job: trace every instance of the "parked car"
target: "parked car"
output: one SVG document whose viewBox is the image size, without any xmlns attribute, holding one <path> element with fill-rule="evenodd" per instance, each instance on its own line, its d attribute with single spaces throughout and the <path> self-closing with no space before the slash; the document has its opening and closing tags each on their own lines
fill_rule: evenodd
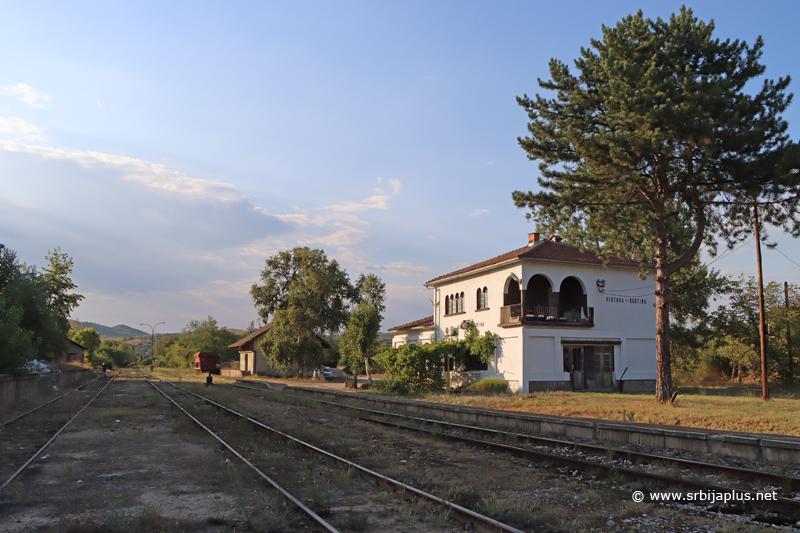
<svg viewBox="0 0 800 533">
<path fill-rule="evenodd" d="M 328 367 L 324 367 L 323 369 L 322 376 L 324 380 L 330 381 L 333 379 L 333 375 L 331 369 Z"/>
</svg>

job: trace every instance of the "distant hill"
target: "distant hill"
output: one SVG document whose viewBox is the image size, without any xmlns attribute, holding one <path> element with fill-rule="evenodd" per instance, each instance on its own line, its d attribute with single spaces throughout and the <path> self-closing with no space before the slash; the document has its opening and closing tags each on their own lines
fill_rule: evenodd
<svg viewBox="0 0 800 533">
<path fill-rule="evenodd" d="M 147 334 L 147 332 L 125 325 L 118 325 L 111 327 L 105 326 L 97 323 L 89 322 L 79 322 L 83 328 L 93 328 L 96 333 L 98 333 L 101 338 L 120 337 L 133 337 Z"/>
</svg>

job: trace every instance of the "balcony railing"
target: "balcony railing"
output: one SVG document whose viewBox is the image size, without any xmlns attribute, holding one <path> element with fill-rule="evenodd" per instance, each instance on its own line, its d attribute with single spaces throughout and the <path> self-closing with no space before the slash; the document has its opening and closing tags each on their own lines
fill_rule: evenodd
<svg viewBox="0 0 800 533">
<path fill-rule="evenodd" d="M 519 323 L 529 325 L 568 326 L 594 326 L 594 311 L 592 307 L 570 306 L 559 306 L 527 305 L 524 314 L 521 303 L 501 307 L 501 324 L 514 324 Z"/>
</svg>

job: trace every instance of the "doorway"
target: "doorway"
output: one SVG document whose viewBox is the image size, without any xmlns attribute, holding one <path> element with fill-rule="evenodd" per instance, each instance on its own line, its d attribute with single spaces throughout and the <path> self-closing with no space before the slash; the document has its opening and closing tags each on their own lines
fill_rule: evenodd
<svg viewBox="0 0 800 533">
<path fill-rule="evenodd" d="M 586 377 L 584 367 L 584 347 L 580 346 L 563 346 L 564 366 L 564 371 L 569 372 L 573 390 L 579 390 L 586 389 Z"/>
</svg>

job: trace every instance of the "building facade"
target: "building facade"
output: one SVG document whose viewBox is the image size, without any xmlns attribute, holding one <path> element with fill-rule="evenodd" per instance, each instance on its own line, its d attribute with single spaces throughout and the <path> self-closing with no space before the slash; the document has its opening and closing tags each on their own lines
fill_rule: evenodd
<svg viewBox="0 0 800 533">
<path fill-rule="evenodd" d="M 562 243 L 557 236 L 544 241 L 532 233 L 527 246 L 430 280 L 424 285 L 433 291 L 434 316 L 422 320 L 426 327 L 405 325 L 392 328 L 395 346 L 411 341 L 435 341 L 446 337 L 463 338 L 465 321 L 472 320 L 481 334 L 489 330 L 501 337 L 494 357 L 485 369 L 475 370 L 480 378 L 495 376 L 507 380 L 514 391 L 529 392 L 540 390 L 600 390 L 613 388 L 624 375 L 625 390 L 654 390 L 656 374 L 655 353 L 655 319 L 653 270 L 648 268 L 647 280 L 638 279 L 642 268 L 638 262 L 611 257 L 605 263 L 593 253 Z"/>
</svg>

